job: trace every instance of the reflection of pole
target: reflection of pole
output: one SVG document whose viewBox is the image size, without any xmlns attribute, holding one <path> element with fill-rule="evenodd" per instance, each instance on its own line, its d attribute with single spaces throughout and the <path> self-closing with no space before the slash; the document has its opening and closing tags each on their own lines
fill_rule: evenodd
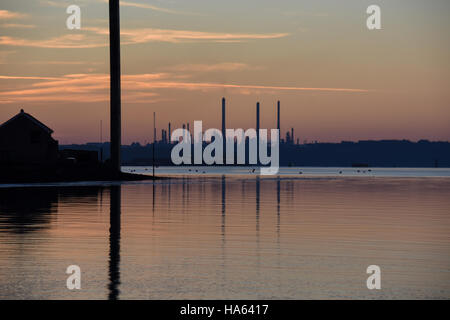
<svg viewBox="0 0 450 320">
<path fill-rule="evenodd" d="M 121 88 L 120 53 L 120 27 L 119 4 L 119 0 L 109 0 L 109 22 L 110 44 L 110 133 L 111 137 L 110 150 L 110 157 L 112 169 L 117 172 L 121 170 L 120 166 L 121 162 L 120 157 L 121 135 Z"/>
<path fill-rule="evenodd" d="M 223 278 L 223 283 L 225 284 L 227 283 L 226 278 L 226 252 L 225 247 L 226 249 L 226 179 L 225 175 L 222 175 L 221 192 L 221 229 L 222 243 L 221 247 L 222 251 L 222 256 Z"/>
<path fill-rule="evenodd" d="M 279 270 L 280 268 L 280 260 L 281 262 L 280 255 L 281 250 L 280 245 L 280 226 L 281 218 L 280 209 L 281 195 L 280 176 L 278 176 L 277 181 L 277 265 Z M 280 285 L 281 284 L 280 277 L 280 273 L 277 273 L 279 281 Z"/>
<path fill-rule="evenodd" d="M 280 229 L 280 218 L 281 220 L 280 213 L 280 177 L 278 177 L 277 182 L 277 238 L 279 243 Z"/>
<path fill-rule="evenodd" d="M 156 187 L 155 183 L 153 183 L 152 194 L 152 211 L 154 217 L 155 209 L 155 185 Z"/>
<path fill-rule="evenodd" d="M 153 173 L 153 177 L 155 177 L 155 152 L 156 134 L 156 116 L 155 112 L 153 113 L 154 119 L 153 124 L 154 128 L 153 137 L 153 152 L 152 161 L 153 167 L 152 165 Z"/>
<path fill-rule="evenodd" d="M 102 133 L 102 120 L 100 120 L 100 161 L 102 164 L 103 160 L 103 150 Z"/>
<path fill-rule="evenodd" d="M 225 175 L 223 175 L 222 178 L 222 192 L 221 196 L 222 196 L 221 202 L 222 208 L 221 207 L 222 219 L 222 235 L 223 239 L 222 239 L 224 242 L 225 230 L 225 226 L 226 208 L 226 184 Z"/>
<path fill-rule="evenodd" d="M 256 250 L 257 266 L 257 271 L 259 275 L 260 267 L 260 178 L 258 175 L 256 178 L 256 246 L 257 246 Z"/>
<path fill-rule="evenodd" d="M 259 224 L 260 206 L 260 179 L 258 175 L 256 178 L 256 228 L 259 233 Z"/>
<path fill-rule="evenodd" d="M 111 186 L 110 193 L 110 208 L 109 251 L 109 283 L 108 287 L 109 291 L 108 300 L 117 300 L 119 296 L 119 291 L 118 287 L 120 283 L 120 245 L 121 223 L 121 188 L 120 184 L 115 186 Z"/>
</svg>

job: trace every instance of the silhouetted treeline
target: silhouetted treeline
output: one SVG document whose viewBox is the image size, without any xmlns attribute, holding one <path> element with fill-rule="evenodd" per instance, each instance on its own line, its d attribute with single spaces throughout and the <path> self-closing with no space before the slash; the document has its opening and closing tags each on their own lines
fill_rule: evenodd
<svg viewBox="0 0 450 320">
<path fill-rule="evenodd" d="M 336 166 L 340 167 L 359 166 L 384 167 L 450 167 L 450 142 L 432 142 L 425 140 L 414 142 L 406 140 L 382 140 L 378 141 L 365 141 L 333 143 L 308 143 L 304 144 L 282 143 L 280 147 L 280 166 Z M 122 145 L 122 165 L 152 165 L 153 144 L 142 145 L 137 142 L 130 145 Z M 155 161 L 157 165 L 172 165 L 170 158 L 171 149 L 175 145 L 159 141 L 155 145 Z M 90 143 L 82 145 L 62 145 L 59 149 L 77 149 L 102 151 L 104 160 L 109 158 L 109 143 Z M 248 162 L 248 149 L 245 157 Z"/>
</svg>

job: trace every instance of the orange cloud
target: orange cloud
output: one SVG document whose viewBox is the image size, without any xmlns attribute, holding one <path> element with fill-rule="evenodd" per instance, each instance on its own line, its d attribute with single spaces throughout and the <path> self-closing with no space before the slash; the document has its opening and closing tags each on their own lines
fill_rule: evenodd
<svg viewBox="0 0 450 320">
<path fill-rule="evenodd" d="M 133 7 L 141 9 L 149 9 L 155 11 L 171 14 L 179 14 L 190 15 L 193 13 L 177 11 L 160 7 L 154 5 L 131 2 L 125 1 L 120 1 L 120 6 L 123 7 Z M 100 2 L 108 3 L 108 0 L 100 0 Z"/>
<path fill-rule="evenodd" d="M 26 14 L 19 13 L 17 12 L 13 12 L 6 10 L 0 10 L 0 19 L 13 19 L 26 17 Z"/>
<path fill-rule="evenodd" d="M 36 26 L 35 25 L 25 24 L 7 23 L 3 24 L 1 24 L 0 27 L 5 28 L 14 28 L 29 29 L 36 28 Z"/>
<path fill-rule="evenodd" d="M 151 42 L 167 42 L 174 43 L 200 41 L 220 42 L 221 41 L 243 41 L 281 38 L 289 35 L 285 33 L 254 34 L 248 33 L 216 33 L 196 31 L 145 28 L 143 29 L 126 29 L 121 31 L 121 45 L 139 44 Z M 0 45 L 48 48 L 90 48 L 105 47 L 109 45 L 108 39 L 109 29 L 105 28 L 91 27 L 86 27 L 81 30 L 89 34 L 68 34 L 61 36 L 48 39 L 26 39 L 7 36 L 0 36 Z"/>
<path fill-rule="evenodd" d="M 36 40 L 16 38 L 7 36 L 0 36 L 0 45 L 17 46 L 31 47 L 48 48 L 89 48 L 104 47 L 108 45 L 107 41 L 103 42 L 94 42 L 88 43 L 86 36 L 81 34 L 71 34 L 44 40 Z"/>
<path fill-rule="evenodd" d="M 170 68 L 170 70 L 177 71 L 182 71 L 187 72 L 185 71 L 200 72 L 212 72 L 221 71 L 228 72 L 233 71 L 248 70 L 252 70 L 261 69 L 261 67 L 255 67 L 244 63 L 226 62 L 225 63 L 209 64 L 191 64 L 177 65 Z"/>
<path fill-rule="evenodd" d="M 58 80 L 61 78 L 53 77 L 47 77 L 29 76 L 8 76 L 0 75 L 0 79 L 13 80 Z"/>
<path fill-rule="evenodd" d="M 0 104 L 26 102 L 71 102 L 75 101 L 88 102 L 107 101 L 109 97 L 109 74 L 69 74 L 61 77 L 36 77 L 14 76 L 0 76 L 0 79 L 13 80 L 35 80 L 35 83 L 22 85 L 20 89 L 0 91 Z M 191 90 L 208 91 L 219 90 L 225 88 L 234 89 L 241 94 L 248 94 L 255 91 L 257 92 L 298 91 L 330 92 L 345 93 L 365 93 L 369 90 L 349 88 L 318 88 L 252 85 L 200 82 L 179 82 L 171 73 L 157 73 L 149 74 L 122 75 L 123 100 L 127 103 L 145 103 L 149 102 L 148 98 L 152 98 L 163 95 L 155 91 L 159 89 Z"/>
</svg>

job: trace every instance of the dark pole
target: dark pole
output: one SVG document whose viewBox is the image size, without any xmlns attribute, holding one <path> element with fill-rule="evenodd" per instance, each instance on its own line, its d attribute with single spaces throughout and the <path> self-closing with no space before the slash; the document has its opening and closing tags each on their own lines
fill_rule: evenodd
<svg viewBox="0 0 450 320">
<path fill-rule="evenodd" d="M 121 87 L 120 54 L 120 29 L 119 6 L 119 0 L 109 0 L 109 9 L 110 55 L 110 137 L 111 141 L 110 146 L 110 157 L 112 169 L 117 172 L 120 172 L 121 159 L 120 158 L 121 134 Z"/>
<path fill-rule="evenodd" d="M 156 135 L 156 116 L 155 111 L 153 114 L 154 118 L 153 125 L 154 125 L 153 140 L 153 154 L 152 158 L 153 172 L 153 177 L 155 177 L 155 153 Z"/>
<path fill-rule="evenodd" d="M 258 160 L 259 158 L 259 151 L 260 147 L 259 144 L 260 132 L 259 134 L 260 126 L 260 104 L 261 103 L 257 102 L 256 109 L 256 126 L 257 144 L 257 158 Z M 259 161 L 257 160 L 258 162 L 259 164 Z"/>
<path fill-rule="evenodd" d="M 170 145 L 171 143 L 171 124 L 169 121 L 168 126 L 168 139 Z"/>
<path fill-rule="evenodd" d="M 223 164 L 226 164 L 226 101 L 224 97 L 222 99 L 222 128 L 223 146 L 223 160 L 224 158 Z"/>
<path fill-rule="evenodd" d="M 277 104 L 277 129 L 280 130 L 280 101 L 278 101 Z"/>
</svg>

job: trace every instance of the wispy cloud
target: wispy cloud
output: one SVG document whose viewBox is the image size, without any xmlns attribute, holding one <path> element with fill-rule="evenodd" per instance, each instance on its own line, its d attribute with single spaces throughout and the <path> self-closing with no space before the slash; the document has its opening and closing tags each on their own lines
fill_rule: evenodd
<svg viewBox="0 0 450 320">
<path fill-rule="evenodd" d="M 31 84 L 24 84 L 13 90 L 0 91 L 0 104 L 12 103 L 31 102 L 37 103 L 42 102 L 90 102 L 107 101 L 109 97 L 109 74 L 69 74 L 59 77 L 10 76 L 0 76 L 0 80 L 36 80 Z M 205 92 L 221 90 L 225 88 L 234 90 L 240 94 L 249 94 L 253 92 L 270 91 L 278 92 L 283 91 L 302 91 L 348 93 L 365 93 L 369 90 L 350 88 L 328 88 L 276 86 L 204 82 L 192 82 L 180 81 L 175 75 L 168 73 L 122 75 L 123 100 L 127 103 L 147 103 L 147 98 L 151 98 L 164 96 L 161 90 L 169 89 L 178 90 L 201 91 Z"/>
<path fill-rule="evenodd" d="M 63 8 L 67 8 L 69 5 L 74 4 L 73 1 L 67 0 L 63 1 L 59 0 L 59 1 L 46 0 L 42 0 L 40 1 L 41 5 L 54 7 Z M 77 0 L 76 3 L 77 5 L 81 7 L 86 6 L 88 1 L 91 1 L 89 0 Z"/>
<path fill-rule="evenodd" d="M 36 28 L 36 26 L 35 25 L 27 24 L 22 24 L 10 23 L 6 23 L 4 24 L 0 24 L 0 27 L 5 28 L 23 28 L 27 29 Z"/>
<path fill-rule="evenodd" d="M 233 71 L 254 70 L 259 70 L 263 68 L 259 67 L 251 66 L 245 63 L 229 62 L 223 62 L 225 63 L 207 64 L 187 64 L 177 65 L 170 68 L 170 70 L 184 72 L 188 71 L 191 72 L 229 72 Z"/>
<path fill-rule="evenodd" d="M 172 43 L 193 42 L 209 42 L 232 41 L 244 41 L 282 38 L 288 36 L 288 33 L 268 33 L 264 34 L 244 33 L 219 33 L 184 30 L 177 30 L 145 28 L 143 29 L 126 29 L 121 31 L 122 45 L 140 44 L 152 42 L 168 42 Z M 104 47 L 108 46 L 108 41 L 109 29 L 105 28 L 89 27 L 82 28 L 88 34 L 68 34 L 48 39 L 28 39 L 6 36 L 0 36 L 0 45 L 48 48 L 91 48 Z"/>
<path fill-rule="evenodd" d="M 194 41 L 214 41 L 212 42 L 223 40 L 248 40 L 269 39 L 282 38 L 288 36 L 288 33 L 267 33 L 263 34 L 247 33 L 225 33 L 184 30 L 158 29 L 152 28 L 144 28 L 140 29 L 126 29 L 121 31 L 121 35 L 123 38 L 123 44 L 135 44 L 151 42 L 170 42 L 172 43 Z M 109 35 L 109 29 L 105 28 L 97 28 L 93 27 L 85 29 L 100 35 Z"/>
<path fill-rule="evenodd" d="M 10 19 L 23 18 L 27 16 L 26 14 L 15 12 L 10 11 L 6 10 L 0 10 L 0 20 L 5 19 Z"/>
<path fill-rule="evenodd" d="M 125 7 L 133 7 L 141 9 L 147 9 L 151 10 L 165 13 L 169 14 L 186 15 L 192 15 L 195 13 L 174 10 L 161 7 L 150 4 L 146 4 L 133 2 L 125 1 L 120 1 L 120 6 Z M 101 2 L 108 3 L 109 0 L 98 0 Z"/>
<path fill-rule="evenodd" d="M 295 17 L 309 16 L 310 17 L 328 17 L 329 15 L 329 13 L 321 12 L 314 12 L 296 11 L 285 11 L 281 13 L 286 16 Z"/>
<path fill-rule="evenodd" d="M 28 61 L 24 63 L 26 64 L 33 65 L 86 65 L 84 66 L 91 65 L 89 66 L 96 65 L 102 65 L 106 63 L 107 62 L 103 62 L 83 61 Z"/>
<path fill-rule="evenodd" d="M 59 80 L 62 78 L 56 77 L 48 77 L 30 76 L 10 76 L 0 75 L 0 79 L 5 80 Z"/>
<path fill-rule="evenodd" d="M 0 64 L 4 64 L 7 63 L 7 57 L 12 54 L 16 52 L 17 51 L 11 50 L 4 50 L 0 51 Z"/>
<path fill-rule="evenodd" d="M 37 40 L 19 38 L 7 36 L 0 36 L 0 45 L 27 47 L 50 48 L 68 48 L 72 49 L 77 48 L 91 48 L 104 47 L 109 44 L 105 41 L 87 41 L 86 35 L 80 34 L 70 34 L 43 40 L 35 39 Z"/>
</svg>

